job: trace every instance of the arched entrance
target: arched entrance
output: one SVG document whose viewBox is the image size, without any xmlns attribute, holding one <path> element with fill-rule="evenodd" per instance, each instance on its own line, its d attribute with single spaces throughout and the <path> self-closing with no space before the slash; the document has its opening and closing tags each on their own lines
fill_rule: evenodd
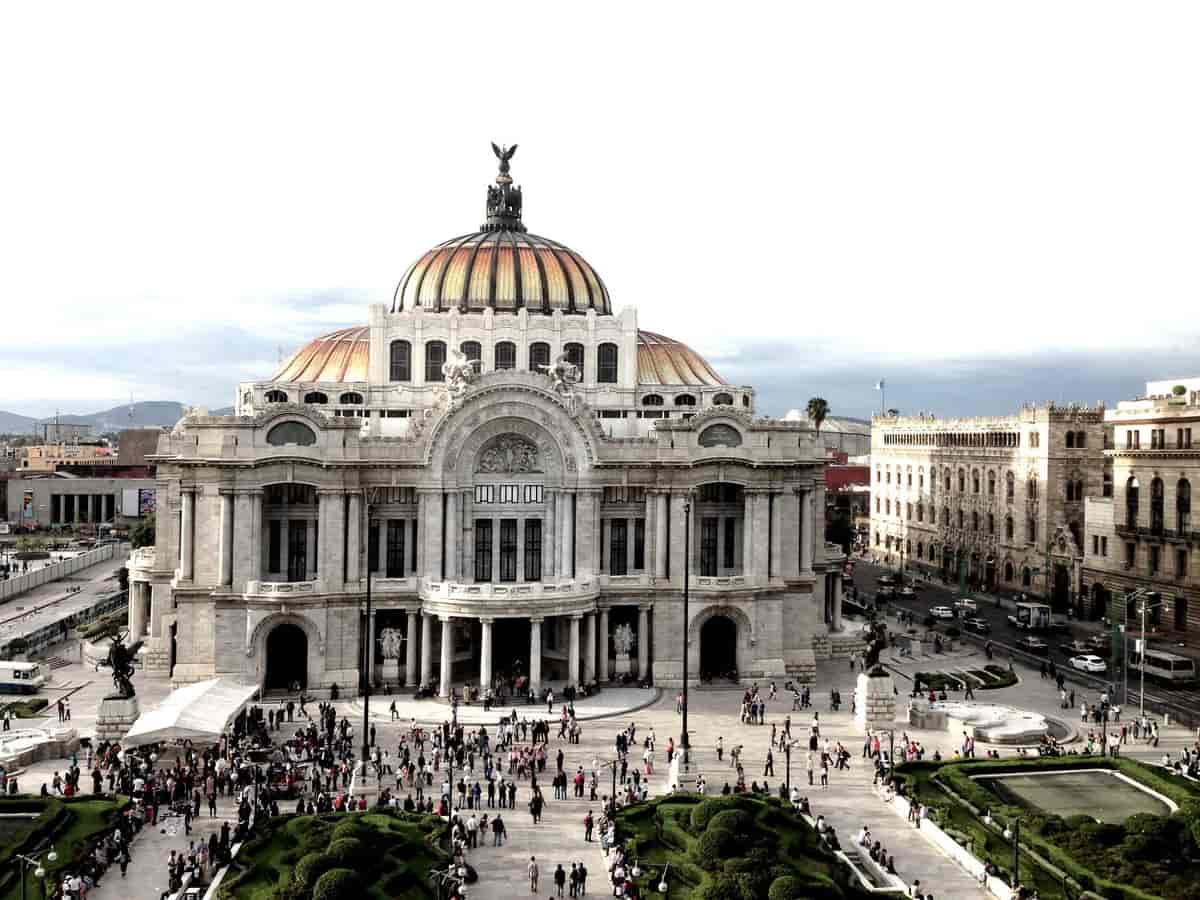
<svg viewBox="0 0 1200 900">
<path fill-rule="evenodd" d="M 1108 590 L 1100 583 L 1095 583 L 1092 587 L 1092 601 L 1089 618 L 1093 620 L 1098 620 L 1107 615 L 1110 596 Z"/>
<path fill-rule="evenodd" d="M 1054 564 L 1053 579 L 1052 603 L 1054 610 L 1060 612 L 1065 611 L 1069 604 L 1070 584 L 1070 573 L 1066 565 L 1059 563 Z"/>
<path fill-rule="evenodd" d="M 278 625 L 268 634 L 266 642 L 266 666 L 265 689 L 291 690 L 296 688 L 297 682 L 301 690 L 307 687 L 307 669 L 308 639 L 302 627 L 290 623 L 283 623 Z"/>
<path fill-rule="evenodd" d="M 700 672 L 702 680 L 720 679 L 730 677 L 737 669 L 737 625 L 730 617 L 718 614 L 711 617 L 701 626 L 700 639 Z"/>
</svg>

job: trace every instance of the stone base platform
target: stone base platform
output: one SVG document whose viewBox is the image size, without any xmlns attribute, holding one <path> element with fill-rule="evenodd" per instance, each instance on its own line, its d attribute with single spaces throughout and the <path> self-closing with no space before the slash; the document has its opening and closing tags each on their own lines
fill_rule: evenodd
<svg viewBox="0 0 1200 900">
<path fill-rule="evenodd" d="M 106 697 L 101 702 L 94 733 L 97 740 L 106 740 L 119 741 L 129 731 L 140 715 L 139 705 L 136 696 L 129 698 Z"/>
</svg>

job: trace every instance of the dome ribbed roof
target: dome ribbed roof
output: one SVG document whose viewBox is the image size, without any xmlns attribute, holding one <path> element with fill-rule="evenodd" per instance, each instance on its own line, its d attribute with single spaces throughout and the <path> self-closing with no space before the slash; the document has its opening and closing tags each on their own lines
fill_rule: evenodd
<svg viewBox="0 0 1200 900">
<path fill-rule="evenodd" d="M 639 383 L 645 385 L 689 385 L 719 386 L 728 384 L 707 362 L 701 355 L 685 344 L 660 334 L 639 330 L 637 353 Z"/>
<path fill-rule="evenodd" d="M 490 307 L 498 312 L 515 312 L 524 306 L 528 311 L 548 314 L 559 308 L 565 313 L 586 313 L 590 308 L 603 315 L 611 314 L 610 298 L 601 278 L 583 257 L 558 242 L 520 230 L 503 228 L 481 231 L 448 240 L 423 254 L 407 271 L 396 288 L 391 312 L 421 308 L 436 313 L 455 308 L 463 312 L 478 312 Z"/>
<path fill-rule="evenodd" d="M 368 380 L 369 346 L 369 326 L 359 326 L 343 329 L 315 338 L 292 354 L 270 381 L 277 382 L 306 382 L 325 383 L 364 382 Z"/>
</svg>

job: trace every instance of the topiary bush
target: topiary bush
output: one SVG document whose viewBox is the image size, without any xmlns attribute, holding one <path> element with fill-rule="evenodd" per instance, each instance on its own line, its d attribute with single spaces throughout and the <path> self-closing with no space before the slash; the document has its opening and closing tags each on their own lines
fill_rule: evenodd
<svg viewBox="0 0 1200 900">
<path fill-rule="evenodd" d="M 296 864 L 293 873 L 295 882 L 306 890 L 311 890 L 319 878 L 334 866 L 334 860 L 323 852 L 311 852 L 302 857 Z"/>
<path fill-rule="evenodd" d="M 724 860 L 737 855 L 737 839 L 735 834 L 728 830 L 709 827 L 700 836 L 692 848 L 693 859 L 702 867 L 708 870 L 712 870 L 720 866 Z"/>
<path fill-rule="evenodd" d="M 743 810 L 737 809 L 727 809 L 717 813 L 709 820 L 706 830 L 715 830 L 722 829 L 737 833 L 749 831 L 753 825 L 753 818 Z"/>
<path fill-rule="evenodd" d="M 313 900 L 360 900 L 365 893 L 365 887 L 359 875 L 354 870 L 343 868 L 334 868 L 323 874 L 317 881 L 313 890 Z"/>
<path fill-rule="evenodd" d="M 335 865 L 342 867 L 355 868 L 361 863 L 367 860 L 368 856 L 367 848 L 363 841 L 356 837 L 341 837 L 331 842 L 327 854 L 335 861 Z"/>
<path fill-rule="evenodd" d="M 695 806 L 691 811 L 690 822 L 693 834 L 699 834 L 704 832 L 711 818 L 720 812 L 737 808 L 737 798 L 730 796 L 721 796 L 707 799 Z"/>
<path fill-rule="evenodd" d="M 767 900 L 802 900 L 805 896 L 803 883 L 798 877 L 787 875 L 775 879 L 771 884 L 767 896 Z"/>
</svg>

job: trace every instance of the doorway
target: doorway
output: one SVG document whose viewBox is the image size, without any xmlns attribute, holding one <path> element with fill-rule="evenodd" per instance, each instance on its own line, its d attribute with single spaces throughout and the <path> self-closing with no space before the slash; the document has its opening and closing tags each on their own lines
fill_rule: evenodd
<svg viewBox="0 0 1200 900">
<path fill-rule="evenodd" d="M 266 643 L 266 667 L 265 690 L 302 690 L 307 688 L 307 636 L 300 626 L 288 622 L 276 626 L 268 635 Z"/>
<path fill-rule="evenodd" d="M 714 615 L 703 624 L 700 634 L 700 671 L 701 679 L 707 681 L 728 678 L 736 680 L 737 666 L 737 625 L 732 619 L 724 615 Z"/>
</svg>

